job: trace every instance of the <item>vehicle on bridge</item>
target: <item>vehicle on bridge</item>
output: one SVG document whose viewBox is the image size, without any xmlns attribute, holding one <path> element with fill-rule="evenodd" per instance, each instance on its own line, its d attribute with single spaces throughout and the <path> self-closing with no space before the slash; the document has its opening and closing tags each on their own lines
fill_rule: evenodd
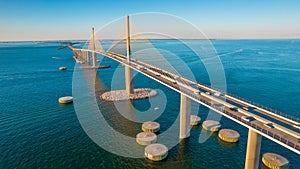
<svg viewBox="0 0 300 169">
<path fill-rule="evenodd" d="M 274 128 L 274 125 L 271 123 L 266 123 L 263 125 L 269 128 Z"/>
<path fill-rule="evenodd" d="M 243 109 L 248 111 L 249 109 L 246 107 L 242 107 Z"/>
<path fill-rule="evenodd" d="M 219 92 L 215 92 L 214 95 L 219 97 L 220 95 L 221 97 L 221 93 Z"/>
<path fill-rule="evenodd" d="M 295 128 L 300 129 L 300 124 L 296 124 L 292 126 Z"/>
<path fill-rule="evenodd" d="M 233 107 L 229 108 L 230 110 L 234 111 L 238 111 L 238 107 Z"/>
<path fill-rule="evenodd" d="M 254 121 L 256 119 L 254 117 L 250 116 L 242 116 L 241 119 L 246 121 L 249 122 Z"/>
</svg>

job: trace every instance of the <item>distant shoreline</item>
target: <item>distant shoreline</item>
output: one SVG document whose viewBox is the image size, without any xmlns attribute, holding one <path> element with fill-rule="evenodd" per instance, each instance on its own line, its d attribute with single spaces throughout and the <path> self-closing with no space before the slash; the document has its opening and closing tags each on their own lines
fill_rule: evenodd
<svg viewBox="0 0 300 169">
<path fill-rule="evenodd" d="M 149 40 L 300 40 L 300 38 L 260 38 L 262 39 L 258 38 L 219 38 L 201 39 L 166 39 L 162 39 L 154 38 L 152 39 L 132 39 L 133 41 L 136 40 L 144 41 Z M 82 40 L 78 39 L 80 40 L 30 40 L 10 41 L 0 41 L 0 43 L 26 43 L 30 42 L 41 43 L 54 43 L 71 42 L 78 41 L 83 42 L 88 40 Z M 100 41 L 113 41 L 120 40 L 122 39 L 104 39 Z"/>
</svg>

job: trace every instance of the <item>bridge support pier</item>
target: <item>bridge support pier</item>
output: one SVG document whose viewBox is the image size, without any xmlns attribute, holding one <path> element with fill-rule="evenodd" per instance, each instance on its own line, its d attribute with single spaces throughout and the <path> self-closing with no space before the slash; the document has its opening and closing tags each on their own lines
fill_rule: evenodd
<svg viewBox="0 0 300 169">
<path fill-rule="evenodd" d="M 126 90 L 127 94 L 133 94 L 134 92 L 134 86 L 133 75 L 133 71 L 129 66 L 125 65 L 125 78 Z M 126 16 L 126 27 L 127 43 L 127 62 L 130 62 L 131 53 L 130 42 L 130 33 L 129 20 L 129 16 Z"/>
<path fill-rule="evenodd" d="M 88 55 L 89 55 L 88 51 L 85 51 L 84 57 L 84 61 L 87 62 L 88 62 Z"/>
<path fill-rule="evenodd" d="M 191 100 L 187 97 L 185 95 L 181 94 L 180 111 L 180 139 L 188 138 L 190 135 L 190 124 L 191 106 Z"/>
<path fill-rule="evenodd" d="M 259 166 L 259 158 L 261 146 L 261 142 L 262 136 L 258 134 L 258 133 L 253 130 L 249 129 L 248 134 L 247 148 L 245 164 L 245 169 L 257 169 Z"/>
<path fill-rule="evenodd" d="M 133 85 L 134 87 L 133 80 L 133 73 L 130 67 L 126 65 L 125 68 L 125 76 L 126 90 L 127 94 L 132 94 L 134 93 L 134 89 Z"/>
<path fill-rule="evenodd" d="M 90 55 L 88 51 L 86 54 L 85 60 L 88 64 L 90 60 L 89 57 Z"/>
<path fill-rule="evenodd" d="M 85 61 L 86 61 L 86 51 L 83 51 L 83 53 L 82 60 Z"/>
<path fill-rule="evenodd" d="M 95 37 L 94 26 L 92 29 L 92 45 L 93 49 L 92 56 L 93 67 L 97 66 L 96 65 L 96 55 L 94 51 L 96 50 L 95 43 Z"/>
<path fill-rule="evenodd" d="M 92 57 L 93 67 L 97 66 L 96 65 L 96 56 L 95 52 L 92 52 Z"/>
<path fill-rule="evenodd" d="M 84 59 L 85 58 L 84 55 L 84 51 L 81 51 L 80 54 L 80 59 Z"/>
</svg>

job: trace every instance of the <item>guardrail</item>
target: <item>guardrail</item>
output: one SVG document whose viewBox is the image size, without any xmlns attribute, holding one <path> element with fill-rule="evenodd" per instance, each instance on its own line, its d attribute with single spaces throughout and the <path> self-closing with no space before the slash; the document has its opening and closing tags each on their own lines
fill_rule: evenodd
<svg viewBox="0 0 300 169">
<path fill-rule="evenodd" d="M 286 145 L 297 150 L 298 151 L 300 151 L 300 143 L 299 141 L 296 143 L 293 141 L 287 139 L 287 138 L 279 136 L 279 135 L 265 128 L 263 128 L 253 123 L 242 120 L 242 118 L 236 115 L 225 109 L 224 110 L 224 106 L 217 106 L 211 103 L 207 100 L 202 98 L 201 96 L 193 94 L 187 92 L 183 92 L 190 95 L 196 99 L 197 99 L 208 106 L 208 107 L 212 107 L 223 113 L 224 113 L 235 119 L 265 134 Z"/>
<path fill-rule="evenodd" d="M 248 103 L 260 108 L 264 109 L 273 113 L 281 116 L 294 121 L 300 123 L 300 118 L 292 116 L 287 114 L 270 108 L 259 104 L 254 102 L 230 93 L 222 91 L 222 90 L 212 87 L 206 84 L 197 82 L 199 84 L 212 89 L 225 94 L 227 95 L 235 98 Z M 118 56 L 125 58 L 123 55 L 110 51 L 106 53 L 111 53 Z M 142 62 L 145 65 L 159 69 L 159 68 L 156 67 L 152 65 L 150 65 L 146 63 Z"/>
<path fill-rule="evenodd" d="M 223 112 L 228 115 L 244 123 L 245 124 L 246 124 L 259 131 L 285 144 L 299 151 L 300 151 L 300 146 L 299 142 L 297 143 L 292 142 L 294 141 L 289 140 L 286 138 L 280 136 L 265 128 L 263 128 L 253 123 L 242 120 L 241 117 L 237 116 L 238 115 L 233 114 L 228 111 L 224 109 L 224 111 Z"/>
<path fill-rule="evenodd" d="M 219 89 L 215 88 L 212 87 L 206 84 L 205 84 L 197 82 L 198 83 L 199 83 L 199 84 L 212 89 L 225 94 L 227 95 L 235 98 L 248 103 L 260 108 L 264 109 L 273 113 L 281 116 L 286 118 L 297 122 L 300 123 L 300 118 L 292 116 L 276 110 L 270 108 L 248 100 L 240 97 L 236 95 L 226 92 L 223 91 Z"/>
<path fill-rule="evenodd" d="M 181 92 L 182 92 L 193 97 L 201 102 L 205 104 L 209 107 L 212 107 L 217 110 L 228 115 L 229 116 L 263 133 L 279 141 L 284 144 L 288 145 L 288 146 L 300 151 L 300 147 L 299 140 L 296 144 L 292 141 L 280 136 L 265 128 L 263 128 L 253 123 L 242 120 L 241 117 L 238 116 L 225 109 L 224 110 L 224 106 L 217 106 L 213 104 L 209 101 L 205 99 L 201 96 L 200 95 L 185 91 L 186 90 L 181 90 Z M 207 87 L 212 89 L 230 96 L 246 102 L 269 111 L 287 118 L 295 121 L 300 122 L 300 119 L 283 113 L 269 108 L 258 104 L 256 103 L 237 96 L 223 91 L 219 89 L 213 88 L 212 87 L 202 83 L 199 83 L 199 84 Z M 175 88 L 180 89 L 178 85 L 171 83 L 167 85 L 169 85 Z"/>
</svg>

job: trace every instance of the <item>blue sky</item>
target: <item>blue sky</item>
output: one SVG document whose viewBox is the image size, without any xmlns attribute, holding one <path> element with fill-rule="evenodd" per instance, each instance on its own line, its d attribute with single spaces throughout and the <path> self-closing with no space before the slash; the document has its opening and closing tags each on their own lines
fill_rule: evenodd
<svg viewBox="0 0 300 169">
<path fill-rule="evenodd" d="M 90 32 L 91 26 L 100 27 L 118 18 L 132 14 L 146 12 L 160 12 L 167 13 L 178 16 L 185 19 L 199 28 L 209 37 L 214 38 L 300 38 L 300 12 L 299 8 L 300 4 L 299 0 L 220 0 L 129 0 L 99 0 L 95 1 L 73 0 L 0 0 L 0 18 L 1 22 L 0 33 L 0 41 L 17 40 L 45 40 L 68 39 L 86 39 Z"/>
</svg>

